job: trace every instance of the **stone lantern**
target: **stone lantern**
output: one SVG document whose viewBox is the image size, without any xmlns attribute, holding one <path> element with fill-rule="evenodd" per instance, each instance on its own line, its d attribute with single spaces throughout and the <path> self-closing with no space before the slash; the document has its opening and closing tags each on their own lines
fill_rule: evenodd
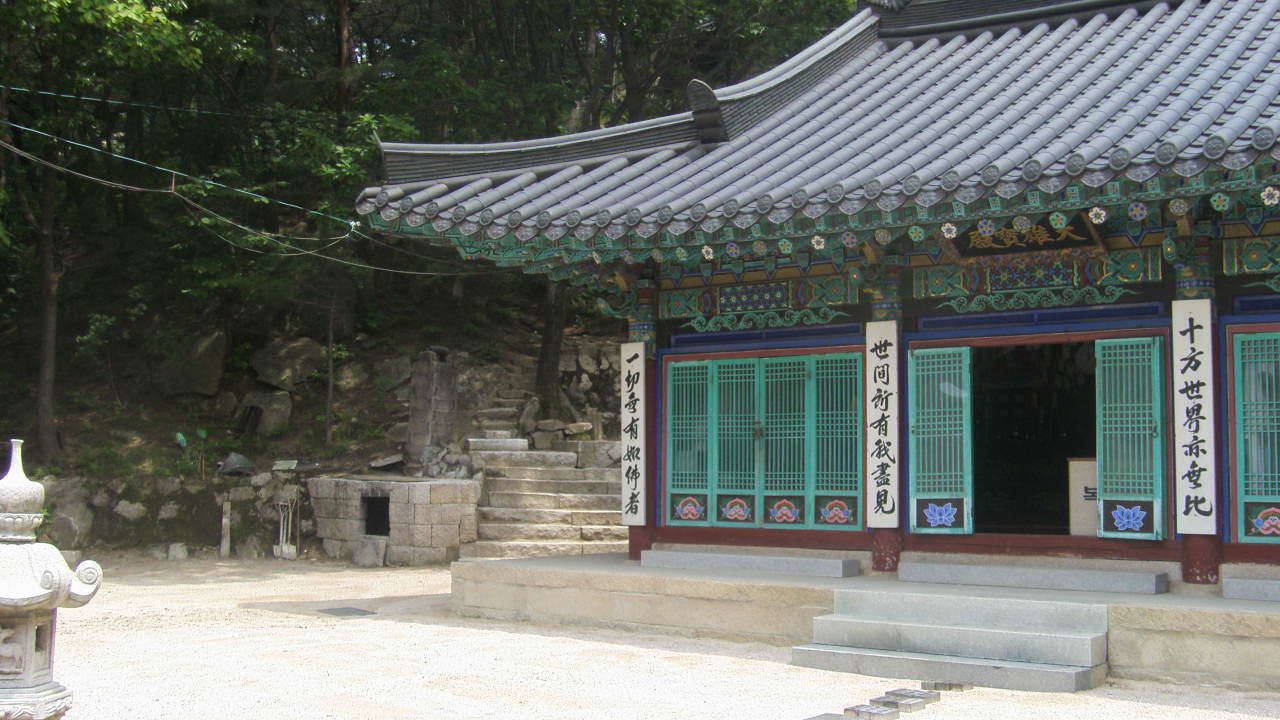
<svg viewBox="0 0 1280 720">
<path fill-rule="evenodd" d="M 0 720 L 42 720 L 62 717 L 71 706 L 71 692 L 52 678 L 57 607 L 79 607 L 92 599 L 102 583 L 101 567 L 94 561 L 81 562 L 73 573 L 55 546 L 35 541 L 35 530 L 42 520 L 44 493 L 43 486 L 26 478 L 21 459 L 21 440 L 13 440 L 9 472 L 0 481 Z"/>
</svg>

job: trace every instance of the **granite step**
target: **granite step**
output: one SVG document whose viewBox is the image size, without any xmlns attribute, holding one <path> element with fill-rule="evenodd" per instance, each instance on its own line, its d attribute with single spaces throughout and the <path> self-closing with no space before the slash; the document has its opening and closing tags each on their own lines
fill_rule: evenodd
<svg viewBox="0 0 1280 720">
<path fill-rule="evenodd" d="M 514 437 L 515 433 L 514 429 L 504 429 L 500 430 L 492 429 L 485 429 L 481 431 L 484 439 L 510 439 Z"/>
<path fill-rule="evenodd" d="M 841 589 L 835 593 L 834 612 L 838 615 L 911 623 L 936 621 L 944 617 L 947 623 L 961 626 L 999 628 L 1036 628 L 1095 634 L 1108 632 L 1108 609 L 1104 603 L 1052 599 L 1007 597 L 997 592 L 976 592 L 966 595 L 960 588 L 955 591 L 851 589 Z"/>
<path fill-rule="evenodd" d="M 621 495 L 621 481 L 599 481 L 587 479 L 561 480 L 543 480 L 516 478 L 495 478 L 486 479 L 485 486 L 490 492 L 525 492 L 548 493 L 593 494 L 606 494 Z"/>
<path fill-rule="evenodd" d="M 814 617 L 814 642 L 820 644 L 1023 662 L 1090 667 L 1105 663 L 1107 658 L 1106 633 L 1069 632 L 1060 629 L 1002 628 L 957 625 L 947 618 L 945 624 L 930 622 L 907 622 L 867 618 L 836 614 Z"/>
<path fill-rule="evenodd" d="M 563 466 L 551 467 L 495 466 L 485 466 L 485 478 L 501 478 L 531 480 L 582 480 L 616 482 L 621 482 L 621 470 L 617 468 L 580 468 Z"/>
<path fill-rule="evenodd" d="M 522 389 L 507 388 L 497 391 L 497 397 L 501 399 L 511 399 L 523 401 L 532 395 L 532 393 Z"/>
<path fill-rule="evenodd" d="M 487 419 L 506 419 L 510 420 L 515 419 L 518 415 L 518 409 L 514 407 L 492 407 L 476 411 L 475 415 L 480 418 Z"/>
<path fill-rule="evenodd" d="M 490 400 L 490 402 L 492 407 L 510 408 L 518 408 L 525 403 L 525 398 L 511 398 L 497 397 Z"/>
<path fill-rule="evenodd" d="M 645 550 L 641 556 L 641 566 L 681 569 L 747 571 L 818 577 L 850 577 L 860 574 L 860 566 L 856 559 L 799 555 L 785 555 L 715 552 L 704 552 L 681 550 Z"/>
<path fill-rule="evenodd" d="M 548 451 L 504 451 L 478 451 L 473 453 L 473 457 L 481 459 L 486 467 L 574 467 L 578 457 L 573 453 Z"/>
<path fill-rule="evenodd" d="M 478 526 L 479 540 L 519 541 L 538 540 L 591 541 L 626 541 L 629 535 L 628 528 L 621 526 L 582 526 L 552 523 L 548 524 L 522 523 L 499 523 L 481 522 Z"/>
<path fill-rule="evenodd" d="M 494 439 L 479 438 L 467 438 L 464 445 L 468 451 L 528 451 L 528 440 L 524 438 Z"/>
<path fill-rule="evenodd" d="M 502 420 L 486 419 L 481 419 L 479 424 L 482 431 L 499 430 L 515 432 L 517 421 L 506 419 Z"/>
<path fill-rule="evenodd" d="M 578 510 L 609 510 L 620 509 L 620 499 L 618 495 L 602 494 L 533 493 L 523 492 L 492 492 L 488 493 L 489 507 L 547 509 Z"/>
<path fill-rule="evenodd" d="M 1234 578 L 1222 578 L 1222 594 L 1224 598 L 1263 601 L 1280 602 L 1280 580 L 1268 579 Z"/>
<path fill-rule="evenodd" d="M 460 546 L 460 557 L 464 559 L 477 558 L 515 558 L 628 552 L 628 541 L 606 542 L 538 541 L 513 542 L 480 540 Z"/>
<path fill-rule="evenodd" d="M 925 583 L 1103 592 L 1156 594 L 1168 592 L 1169 582 L 1167 574 L 1162 572 L 1146 572 L 1099 570 L 1076 568 L 1051 568 L 1024 566 L 975 565 L 955 563 L 905 562 L 899 564 L 898 577 L 900 581 Z"/>
<path fill-rule="evenodd" d="M 1067 692 L 1090 689 L 1103 682 L 1106 674 L 1106 665 L 1099 665 L 1090 667 L 1057 665 L 862 648 L 813 643 L 792 648 L 792 665 L 887 678 L 918 678 L 1024 691 Z"/>
<path fill-rule="evenodd" d="M 588 526 L 621 525 L 621 513 L 619 509 L 604 510 L 552 509 L 520 508 L 482 506 L 478 508 L 480 522 L 511 523 L 532 523 L 536 524 L 555 523 Z"/>
</svg>

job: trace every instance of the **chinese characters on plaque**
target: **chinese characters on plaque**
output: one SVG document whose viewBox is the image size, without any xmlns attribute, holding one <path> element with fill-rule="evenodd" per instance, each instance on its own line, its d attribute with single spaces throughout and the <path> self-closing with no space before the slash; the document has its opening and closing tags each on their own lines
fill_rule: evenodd
<svg viewBox="0 0 1280 720">
<path fill-rule="evenodd" d="M 622 375 L 621 382 L 621 410 L 622 486 L 621 490 L 622 512 L 622 525 L 646 525 L 646 513 L 645 480 L 647 476 L 645 458 L 645 342 L 621 344 Z"/>
<path fill-rule="evenodd" d="M 1213 330 L 1211 300 L 1195 300 L 1172 301 L 1172 337 L 1173 413 L 1175 456 L 1177 531 L 1184 534 L 1213 534 L 1217 533 L 1216 512 L 1216 450 L 1214 404 Z"/>
<path fill-rule="evenodd" d="M 866 327 L 866 348 L 865 429 L 867 493 L 867 527 L 895 528 L 899 526 L 898 508 L 899 486 L 899 423 L 898 330 L 896 321 L 869 322 Z"/>
</svg>

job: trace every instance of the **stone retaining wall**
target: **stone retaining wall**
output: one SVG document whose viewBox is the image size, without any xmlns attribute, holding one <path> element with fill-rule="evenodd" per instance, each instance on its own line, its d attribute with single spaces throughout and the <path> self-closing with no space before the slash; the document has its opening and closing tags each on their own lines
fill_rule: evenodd
<svg viewBox="0 0 1280 720">
<path fill-rule="evenodd" d="M 313 478 L 308 481 L 317 534 L 330 557 L 352 560 L 362 565 L 382 565 L 417 566 L 451 561 L 457 558 L 460 544 L 474 541 L 477 536 L 477 505 L 480 494 L 480 483 L 470 480 L 424 480 L 354 476 Z M 362 498 L 388 498 L 390 531 L 386 536 L 366 534 L 365 504 Z"/>
</svg>

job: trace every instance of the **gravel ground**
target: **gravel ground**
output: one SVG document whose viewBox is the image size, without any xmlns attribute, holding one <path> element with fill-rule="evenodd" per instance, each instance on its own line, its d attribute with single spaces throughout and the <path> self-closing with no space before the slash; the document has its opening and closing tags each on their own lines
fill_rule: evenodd
<svg viewBox="0 0 1280 720">
<path fill-rule="evenodd" d="M 448 609 L 448 568 L 363 570 L 327 561 L 220 561 L 206 557 L 171 563 L 129 555 L 96 556 L 105 568 L 105 586 L 89 605 L 61 613 L 54 677 L 76 693 L 69 720 L 197 718 L 353 718 L 666 719 L 801 720 L 863 702 L 895 687 L 918 687 L 917 683 L 792 667 L 785 648 L 568 627 L 553 627 L 457 618 Z M 1069 694 L 1041 694 L 979 688 L 951 695 L 911 717 L 921 720 L 974 720 L 1004 718 L 1134 719 L 1280 717 L 1280 693 L 1251 693 L 1122 681 L 1092 691 Z M 319 609 L 351 606 L 376 612 L 372 615 L 334 618 Z"/>
</svg>

